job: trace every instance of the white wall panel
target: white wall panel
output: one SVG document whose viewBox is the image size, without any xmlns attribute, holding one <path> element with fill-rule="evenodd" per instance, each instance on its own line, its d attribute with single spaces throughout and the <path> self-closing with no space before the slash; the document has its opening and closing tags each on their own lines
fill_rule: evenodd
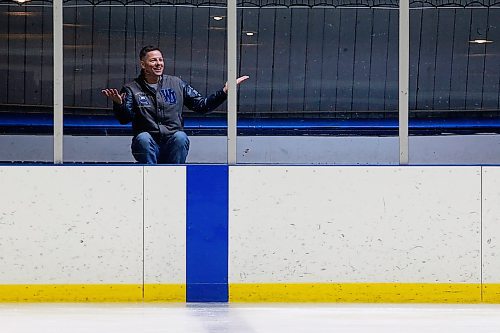
<svg viewBox="0 0 500 333">
<path fill-rule="evenodd" d="M 432 282 L 480 283 L 480 212 L 481 206 L 480 167 L 283 167 L 236 166 L 230 168 L 230 283 L 285 282 Z"/>
<path fill-rule="evenodd" d="M 238 136 L 238 163 L 247 164 L 257 163 L 323 165 L 399 165 L 398 137 L 328 136 Z M 500 135 L 448 135 L 444 136 L 410 136 L 410 163 L 414 165 L 425 165 L 500 164 Z M 64 161 L 69 162 L 120 162 L 131 163 L 135 162 L 130 150 L 131 136 L 64 136 Z M 0 161 L 42 161 L 51 162 L 53 157 L 53 145 L 52 136 L 3 135 L 0 138 Z M 189 163 L 227 163 L 227 146 L 226 137 L 212 136 L 190 136 L 191 146 L 187 161 Z"/>
<path fill-rule="evenodd" d="M 152 166 L 145 168 L 144 190 L 145 194 L 144 216 L 145 222 L 145 283 L 149 284 L 166 283 L 185 283 L 186 277 L 186 166 Z"/>
<path fill-rule="evenodd" d="M 133 284 L 142 282 L 142 167 L 111 167 L 107 166 L 75 167 L 40 166 L 38 167 L 9 166 L 0 168 L 0 248 L 0 284 L 72 284 L 95 283 L 128 283 Z"/>
<path fill-rule="evenodd" d="M 483 199 L 483 215 L 482 219 L 483 223 L 483 235 L 482 239 L 483 253 L 483 283 L 500 283 L 500 167 L 483 167 L 482 187 Z"/>
</svg>

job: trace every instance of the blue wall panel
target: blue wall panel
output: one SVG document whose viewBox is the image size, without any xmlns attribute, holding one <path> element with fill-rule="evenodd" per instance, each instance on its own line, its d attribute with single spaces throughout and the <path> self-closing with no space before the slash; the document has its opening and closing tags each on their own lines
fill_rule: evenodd
<svg viewBox="0 0 500 333">
<path fill-rule="evenodd" d="M 186 250 L 187 262 L 186 273 L 187 293 L 186 298 L 188 302 L 228 302 L 228 165 L 221 165 L 188 165 L 187 170 L 187 219 Z"/>
</svg>

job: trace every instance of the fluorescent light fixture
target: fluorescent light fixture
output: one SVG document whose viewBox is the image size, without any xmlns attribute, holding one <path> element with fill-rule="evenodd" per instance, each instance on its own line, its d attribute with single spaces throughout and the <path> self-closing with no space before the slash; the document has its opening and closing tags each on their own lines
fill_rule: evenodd
<svg viewBox="0 0 500 333">
<path fill-rule="evenodd" d="M 11 33 L 9 34 L 0 34 L 0 40 L 39 40 L 45 38 L 52 38 L 53 35 L 51 33 L 49 34 L 35 34 L 15 33 Z"/>
<path fill-rule="evenodd" d="M 68 23 L 64 23 L 63 26 L 69 28 L 75 28 L 82 27 L 86 27 L 86 25 L 80 24 Z"/>
<path fill-rule="evenodd" d="M 493 41 L 492 40 L 480 39 L 476 39 L 474 40 L 470 40 L 469 43 L 476 44 L 482 44 L 493 43 Z"/>
<path fill-rule="evenodd" d="M 213 19 L 217 21 L 223 20 L 224 17 L 222 16 L 213 16 Z"/>
<path fill-rule="evenodd" d="M 93 48 L 93 45 L 83 44 L 79 45 L 64 45 L 63 47 L 66 49 L 89 49 Z"/>
<path fill-rule="evenodd" d="M 38 12 L 8 12 L 4 13 L 10 16 L 21 17 L 28 17 L 40 15 L 40 13 Z"/>
</svg>

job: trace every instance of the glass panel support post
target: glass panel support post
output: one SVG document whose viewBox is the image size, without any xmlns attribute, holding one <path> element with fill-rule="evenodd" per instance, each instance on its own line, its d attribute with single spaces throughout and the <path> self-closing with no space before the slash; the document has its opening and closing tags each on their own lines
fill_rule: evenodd
<svg viewBox="0 0 500 333">
<path fill-rule="evenodd" d="M 63 164 L 63 0 L 53 0 L 53 49 L 54 53 L 53 58 L 54 89 L 53 94 L 54 99 L 53 104 L 54 108 L 53 113 L 53 132 L 54 164 Z"/>
<path fill-rule="evenodd" d="M 228 90 L 227 129 L 227 163 L 234 166 L 237 162 L 237 86 L 236 82 L 237 76 L 237 0 L 227 0 L 227 48 L 228 52 L 227 56 L 228 70 L 227 69 L 228 76 L 227 80 Z"/>
<path fill-rule="evenodd" d="M 409 141 L 408 137 L 409 113 L 409 36 L 409 0 L 400 0 L 399 14 L 399 165 L 409 165 Z"/>
</svg>

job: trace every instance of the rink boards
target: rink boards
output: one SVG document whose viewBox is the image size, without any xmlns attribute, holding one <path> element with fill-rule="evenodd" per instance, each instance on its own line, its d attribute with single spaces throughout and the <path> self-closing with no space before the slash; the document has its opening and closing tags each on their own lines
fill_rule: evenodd
<svg viewBox="0 0 500 333">
<path fill-rule="evenodd" d="M 229 166 L 225 165 L 142 166 L 0 166 L 0 301 L 158 301 L 303 302 L 387 302 L 500 303 L 500 267 L 496 259 L 500 254 L 497 245 L 500 235 L 500 167 L 462 166 L 366 167 L 350 166 Z"/>
</svg>

